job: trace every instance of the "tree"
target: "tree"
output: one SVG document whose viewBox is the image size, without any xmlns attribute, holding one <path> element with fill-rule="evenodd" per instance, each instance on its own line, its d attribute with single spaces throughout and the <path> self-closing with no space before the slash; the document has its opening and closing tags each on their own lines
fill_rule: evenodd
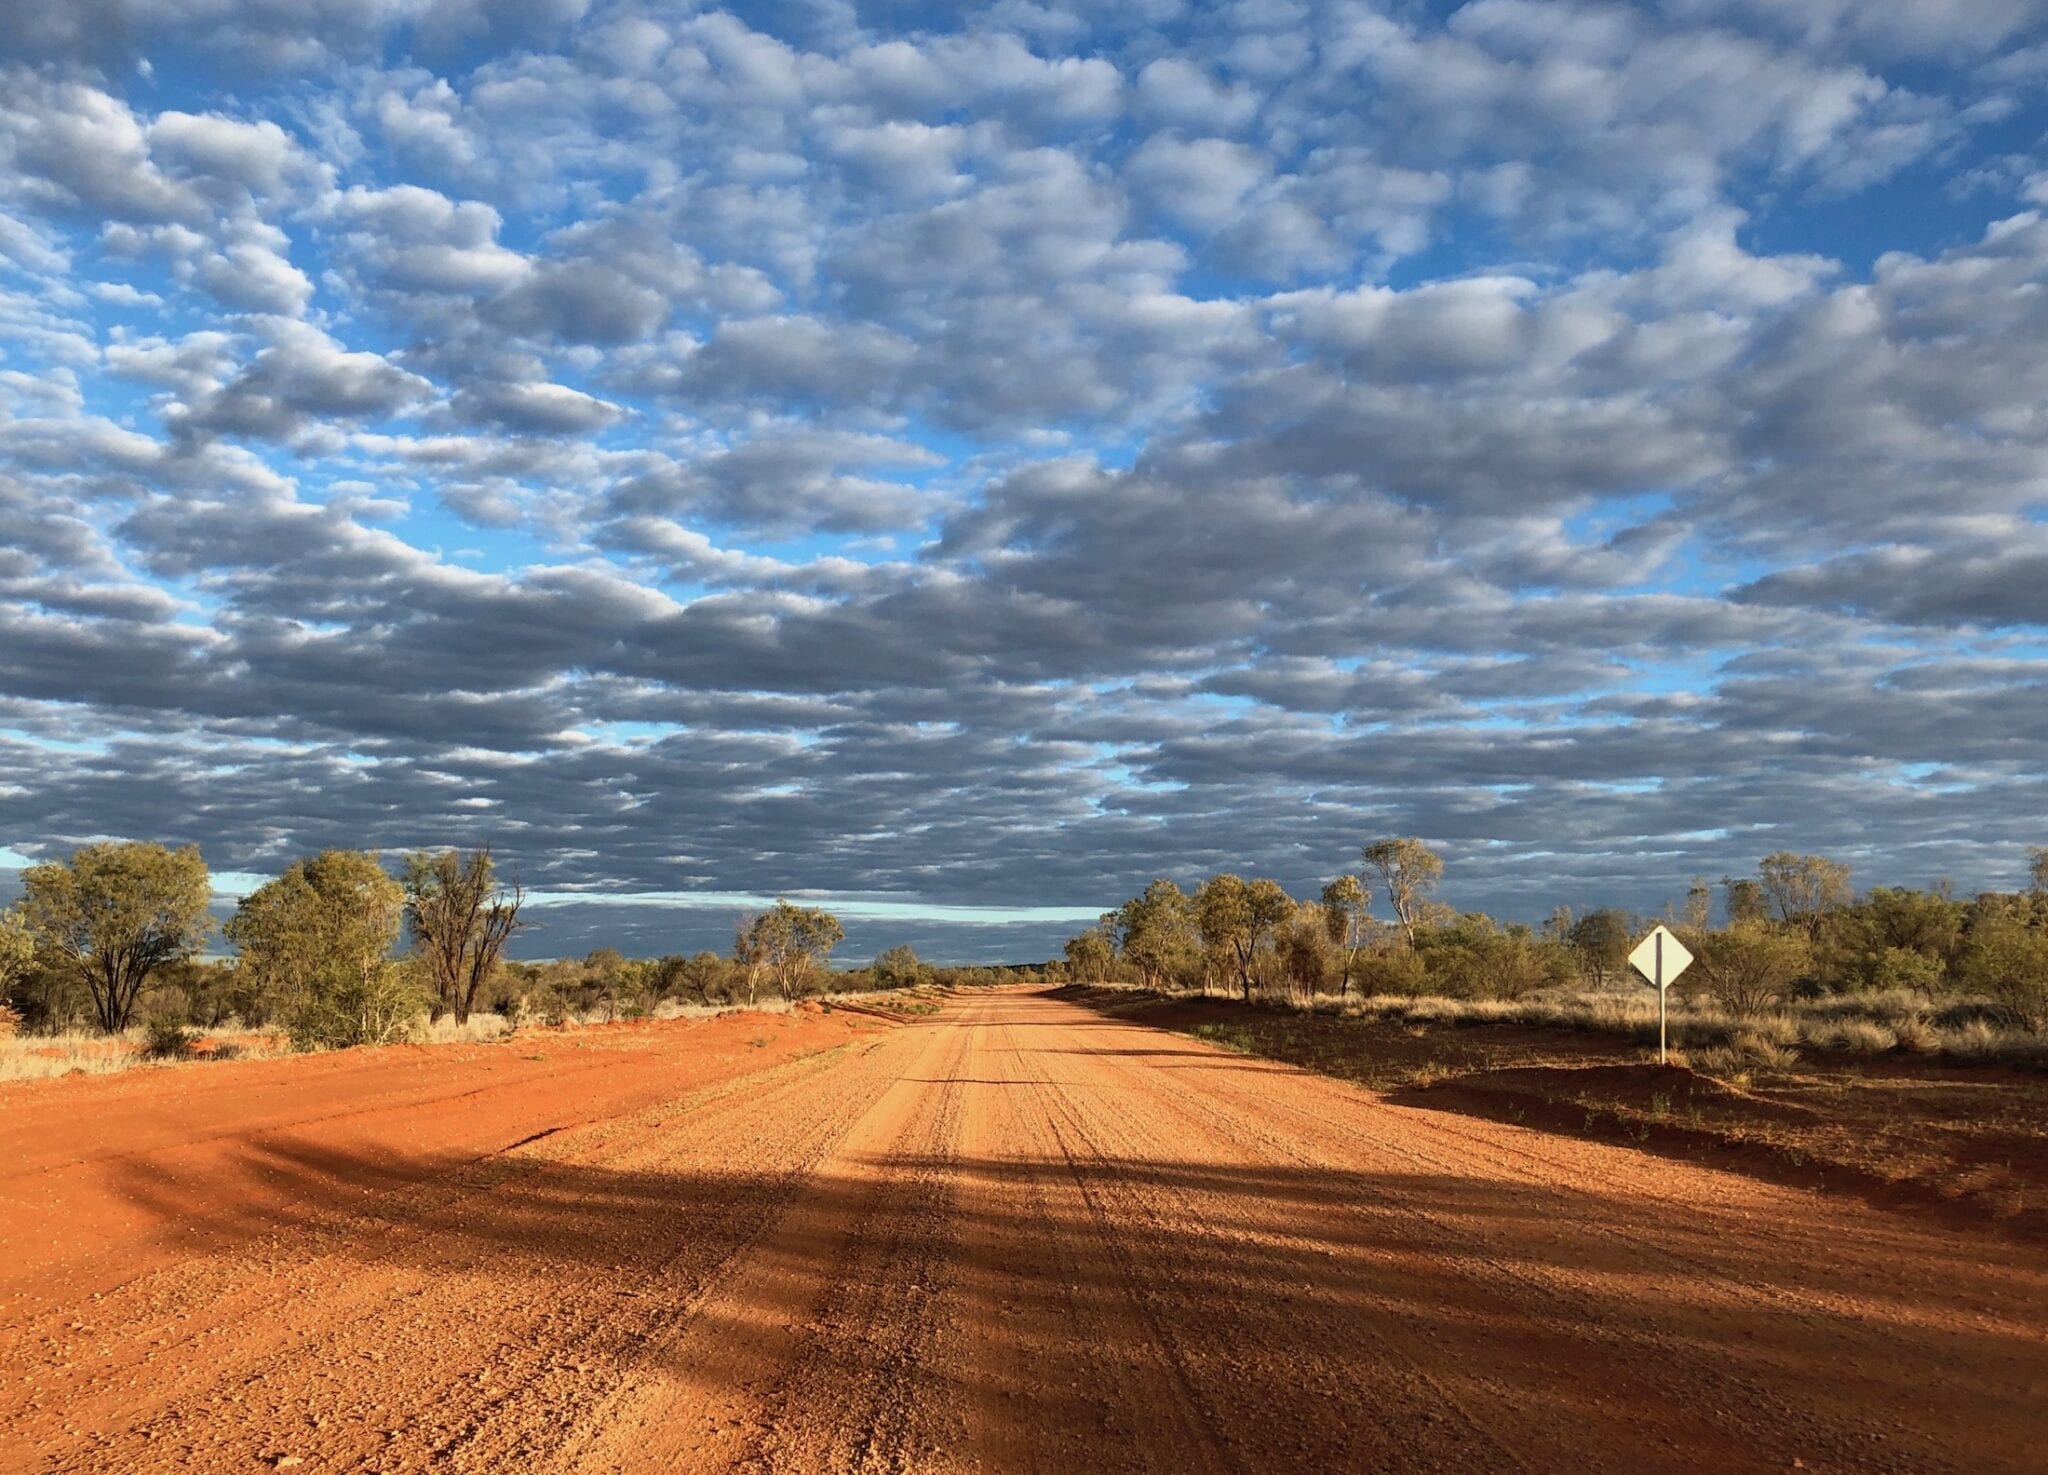
<svg viewBox="0 0 2048 1475">
<path fill-rule="evenodd" d="M 1604 987 L 1610 978 L 1624 971 L 1630 942 L 1630 930 L 1623 914 L 1611 908 L 1590 911 L 1571 924 L 1563 936 L 1578 966 L 1597 988 Z"/>
<path fill-rule="evenodd" d="M 174 851 L 156 843 L 99 843 L 79 848 L 68 863 L 41 864 L 23 872 L 22 919 L 41 957 L 75 975 L 89 990 L 100 1027 L 112 1034 L 129 1026 L 141 990 L 154 972 L 195 952 L 209 929 L 210 878 L 196 846 Z"/>
<path fill-rule="evenodd" d="M 733 965 L 727 958 L 709 949 L 703 949 L 694 954 L 687 960 L 682 973 L 684 985 L 697 995 L 700 1003 L 711 1004 L 714 991 L 725 997 L 725 991 L 730 984 Z"/>
<path fill-rule="evenodd" d="M 1946 959 L 1954 954 L 1959 946 L 1964 910 L 1962 905 L 1938 892 L 1882 887 L 1871 890 L 1864 906 L 1869 925 L 1886 946 L 1918 952 L 1933 958 Z"/>
<path fill-rule="evenodd" d="M 1114 972 L 1115 956 L 1114 941 L 1107 928 L 1100 924 L 1067 940 L 1062 949 L 1069 975 L 1074 981 L 1084 983 L 1108 980 Z"/>
<path fill-rule="evenodd" d="M 763 973 L 774 979 L 783 998 L 793 1000 L 799 997 L 813 971 L 824 963 L 834 946 L 844 938 L 843 928 L 835 916 L 819 908 L 800 908 L 780 898 L 772 908 L 751 919 L 739 939 L 735 957 L 749 968 L 749 1004 L 754 1001 L 756 979 Z"/>
<path fill-rule="evenodd" d="M 2030 891 L 2036 897 L 2048 897 L 2048 846 L 2035 846 L 2029 848 L 2029 869 Z"/>
<path fill-rule="evenodd" d="M 909 944 L 900 944 L 879 953 L 870 966 L 869 972 L 881 988 L 904 988 L 913 987 L 925 981 L 929 975 L 929 970 Z"/>
<path fill-rule="evenodd" d="M 646 981 L 653 999 L 657 1002 L 671 996 L 681 988 L 689 986 L 689 959 L 679 954 L 668 954 L 652 960 L 647 968 Z"/>
<path fill-rule="evenodd" d="M 1777 1003 L 1789 989 L 1811 970 L 1813 959 L 1811 943 L 1803 933 L 1748 920 L 1697 938 L 1696 964 L 1711 996 L 1730 1012 L 1746 1016 L 1761 1014 Z"/>
<path fill-rule="evenodd" d="M 756 1001 L 759 982 L 767 970 L 768 962 L 764 948 L 765 934 L 756 930 L 761 915 L 748 911 L 740 914 L 735 924 L 735 937 L 732 957 L 735 965 L 743 974 L 746 986 L 746 1003 L 750 1008 Z"/>
<path fill-rule="evenodd" d="M 582 962 L 584 991 L 608 1023 L 639 1009 L 644 1005 L 643 993 L 646 985 L 646 971 L 614 948 L 600 947 L 587 954 Z"/>
<path fill-rule="evenodd" d="M 1327 883 L 1321 894 L 1321 905 L 1326 933 L 1332 944 L 1340 950 L 1342 961 L 1339 997 L 1346 997 L 1360 951 L 1370 945 L 1379 927 L 1371 913 L 1369 890 L 1358 875 L 1344 874 Z"/>
<path fill-rule="evenodd" d="M 395 1037 L 419 1009 L 418 995 L 403 971 L 390 957 L 404 917 L 405 889 L 384 871 L 375 853 L 331 850 L 299 862 L 243 899 L 225 931 L 240 953 L 239 971 L 280 1012 L 294 1041 L 303 1046 L 343 1046 L 380 1043 Z"/>
<path fill-rule="evenodd" d="M 1769 910 L 1768 902 L 1762 884 L 1753 878 L 1724 877 L 1721 883 L 1724 894 L 1724 910 L 1726 921 L 1731 925 L 1762 922 L 1768 920 Z"/>
<path fill-rule="evenodd" d="M 1476 959 L 1485 997 L 1518 1001 L 1530 993 L 1567 977 L 1570 966 L 1562 943 L 1542 940 L 1524 924 L 1513 924 L 1487 938 Z"/>
<path fill-rule="evenodd" d="M 1321 903 L 1301 902 L 1292 907 L 1292 913 L 1278 928 L 1276 941 L 1282 973 L 1291 997 L 1312 999 L 1325 987 L 1332 960 L 1333 942 L 1328 931 L 1328 918 Z"/>
<path fill-rule="evenodd" d="M 1392 908 L 1409 942 L 1413 943 L 1424 900 L 1440 881 L 1443 871 L 1443 860 L 1417 837 L 1397 837 L 1378 840 L 1361 851 L 1364 865 L 1381 880 Z"/>
<path fill-rule="evenodd" d="M 1185 970 L 1196 949 L 1189 897 L 1171 880 L 1162 878 L 1152 881 L 1140 896 L 1130 899 L 1114 914 L 1113 921 L 1122 958 L 1138 968 L 1145 987 L 1154 988 Z"/>
<path fill-rule="evenodd" d="M 2028 925 L 2015 910 L 1988 917 L 1970 931 L 1957 971 L 1964 987 L 1987 996 L 2006 1010 L 2021 1027 L 2036 1033 L 2048 1033 L 2048 933 Z"/>
<path fill-rule="evenodd" d="M 436 854 L 421 852 L 408 857 L 403 881 L 408 928 L 433 987 L 436 1013 L 453 1012 L 459 1024 L 466 1022 L 482 987 L 489 980 L 512 933 L 523 925 L 518 918 L 524 899 L 523 887 L 499 883 L 489 846 L 478 848 L 466 862 L 454 848 Z"/>
<path fill-rule="evenodd" d="M 1695 877 L 1688 888 L 1685 900 L 1679 915 L 1678 923 L 1686 932 L 1693 933 L 1704 931 L 1710 923 L 1712 908 L 1712 889 L 1704 877 Z"/>
<path fill-rule="evenodd" d="M 1759 881 L 1771 906 L 1775 908 L 1781 921 L 1803 927 L 1810 939 L 1816 937 L 1825 913 L 1847 906 L 1851 899 L 1849 866 L 1817 855 L 1800 855 L 1784 850 L 1765 857 L 1759 866 Z"/>
<path fill-rule="evenodd" d="M 19 907 L 0 911 L 0 1006 L 4 1006 L 16 983 L 26 976 L 34 962 L 35 944 Z"/>
<path fill-rule="evenodd" d="M 1248 1001 L 1252 994 L 1253 964 L 1262 943 L 1279 924 L 1290 918 L 1294 903 L 1277 881 L 1259 878 L 1249 882 L 1227 872 L 1210 878 L 1199 887 L 1195 899 L 1196 924 L 1205 943 L 1226 953 L 1236 970 L 1244 998 Z"/>
<path fill-rule="evenodd" d="M 10 1034 L 21 1021 L 21 1013 L 12 1007 L 16 985 L 28 976 L 34 961 L 34 941 L 17 907 L 0 911 L 0 1038 Z"/>
</svg>

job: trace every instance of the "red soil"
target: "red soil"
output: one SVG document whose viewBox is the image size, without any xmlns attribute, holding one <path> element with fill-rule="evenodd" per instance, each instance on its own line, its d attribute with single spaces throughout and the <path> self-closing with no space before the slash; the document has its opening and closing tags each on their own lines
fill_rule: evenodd
<svg viewBox="0 0 2048 1475">
<path fill-rule="evenodd" d="M 840 1014 L 647 1026 L 486 1047 L 383 1051 L 22 1086 L 0 1095 L 0 1470 L 1098 1471 L 2035 1472 L 2048 1431 L 2048 1269 L 2036 1248 L 1617 1146 L 1437 1111 L 1029 993 L 1000 991 L 905 1025 Z"/>
</svg>

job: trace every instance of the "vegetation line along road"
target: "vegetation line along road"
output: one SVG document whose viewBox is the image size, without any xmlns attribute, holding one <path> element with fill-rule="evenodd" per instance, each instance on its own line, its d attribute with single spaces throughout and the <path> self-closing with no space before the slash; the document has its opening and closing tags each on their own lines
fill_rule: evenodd
<svg viewBox="0 0 2048 1475">
<path fill-rule="evenodd" d="M 304 1049 L 493 1033 L 534 1021 L 635 1017 L 666 1003 L 761 1002 L 764 985 L 785 1002 L 823 991 L 979 981 L 974 970 L 932 970 L 905 946 L 885 950 L 867 968 L 834 974 L 828 961 L 844 930 L 829 911 L 782 902 L 739 921 L 730 958 L 707 952 L 635 961 L 603 948 L 581 961 L 531 967 L 503 956 L 522 923 L 523 891 L 500 878 L 490 850 L 412 854 L 395 879 L 371 852 L 328 851 L 298 862 L 242 900 L 222 931 L 236 952 L 224 963 L 193 960 L 210 931 L 208 876 L 197 851 L 127 843 L 93 845 L 25 872 L 25 901 L 0 915 L 0 1026 L 59 1034 L 86 1014 L 109 1036 L 146 1020 L 149 1055 L 174 1059 L 194 1053 L 193 1027 L 267 1030 Z M 1877 1056 L 1896 1050 L 2023 1064 L 2048 1064 L 2048 848 L 2034 849 L 2027 890 L 1957 899 L 1947 891 L 1879 887 L 1855 896 L 1848 868 L 1824 857 L 1781 852 L 1764 857 L 1755 876 L 1722 878 L 1718 927 L 1714 888 L 1700 878 L 1666 917 L 1698 962 L 1677 987 L 1676 1040 L 1718 1071 L 1788 1064 L 1804 1044 Z M 1327 995 L 1546 1003 L 1553 1022 L 1630 1031 L 1628 945 L 1654 919 L 1560 906 L 1539 929 L 1454 910 L 1434 899 L 1444 863 L 1416 837 L 1391 837 L 1363 847 L 1360 870 L 1331 878 L 1316 901 L 1296 901 L 1275 881 L 1218 873 L 1189 893 L 1162 877 L 1066 943 L 1061 957 L 1030 976 L 1145 984 L 1309 1004 Z M 38 1073 L 19 1051 L 0 1052 L 7 1074 Z"/>
</svg>

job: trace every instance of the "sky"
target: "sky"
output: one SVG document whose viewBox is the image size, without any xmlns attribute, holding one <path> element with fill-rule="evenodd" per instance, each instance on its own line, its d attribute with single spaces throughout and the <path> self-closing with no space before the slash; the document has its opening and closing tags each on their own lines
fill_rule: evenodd
<svg viewBox="0 0 2048 1475">
<path fill-rule="evenodd" d="M 1665 0 L 1634 5 L 1400 0 L 708 6 L 600 0 L 79 0 L 0 7 L 0 869 L 109 837 L 197 844 L 230 891 L 323 847 L 491 846 L 537 900 L 527 956 L 721 946 L 739 907 L 783 893 L 848 910 L 850 954 L 906 940 L 940 959 L 1034 959 L 1156 875 L 1267 874 L 1308 896 L 1378 835 L 1420 834 L 1446 856 L 1445 900 L 1528 921 L 1561 904 L 1650 908 L 1783 847 L 1846 859 L 1860 883 L 2014 888 L 2048 815 L 2048 4 L 2040 0 Z"/>
</svg>

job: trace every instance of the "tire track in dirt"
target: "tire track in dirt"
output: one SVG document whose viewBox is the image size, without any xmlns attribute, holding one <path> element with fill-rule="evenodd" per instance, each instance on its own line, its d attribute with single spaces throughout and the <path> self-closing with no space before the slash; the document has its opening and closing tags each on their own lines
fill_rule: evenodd
<svg viewBox="0 0 2048 1475">
<path fill-rule="evenodd" d="M 1063 1145 L 1004 1008 L 983 1005 L 969 1063 L 970 1124 L 961 1144 L 969 1175 L 961 1250 L 963 1297 L 934 1355 L 942 1366 L 957 1369 L 967 1441 L 978 1468 L 1008 1472 L 1133 1471 L 1154 1468 L 1148 1451 L 1171 1451 L 1185 1475 L 1211 1475 L 1241 1468 L 1224 1447 L 1203 1394 L 1133 1288 L 1131 1252 L 1091 1198 L 1087 1183 Z"/>
<path fill-rule="evenodd" d="M 1480 1338 L 1459 1337 L 1478 1321 L 1440 1278 L 1418 1281 L 1415 1264 L 1332 1226 L 1318 1188 L 1228 1130 L 1190 1123 L 1186 1091 L 1162 1098 L 1150 1074 L 1077 1031 L 1068 1046 L 1092 1065 L 1115 1060 L 1120 1111 L 1101 1110 L 1102 1090 L 1070 1075 L 1054 1092 L 1053 1109 L 1084 1146 L 1119 1220 L 1150 1226 L 1132 1240 L 1178 1246 L 1142 1276 L 1168 1320 L 1226 1409 L 1231 1440 L 1267 1461 L 1281 1443 L 1288 1468 L 1351 1467 L 1387 1471 L 1528 1467 L 1521 1453 L 1539 1433 L 1575 1468 L 1598 1469 L 1597 1450 L 1574 1449 L 1569 1418 L 1558 1418 L 1574 1389 L 1555 1386 L 1545 1400 L 1501 1392 L 1473 1372 L 1493 1360 L 1540 1368 L 1544 1349 L 1529 1347 L 1533 1329 L 1488 1308 Z M 1426 1313 L 1417 1304 L 1424 1284 L 1432 1295 Z M 1279 1407 L 1288 1410 L 1284 1431 L 1273 1426 Z M 1216 1324 L 1231 1329 L 1225 1340 L 1209 1334 Z"/>
<path fill-rule="evenodd" d="M 588 1437 L 570 1440 L 550 1467 L 573 1470 L 854 1470 L 903 1468 L 919 1437 L 918 1402 L 911 1389 L 931 1304 L 943 1275 L 949 1186 L 942 1171 L 959 1124 L 958 1062 L 969 1040 L 965 1031 L 955 1026 L 921 1028 L 904 1036 L 902 1075 L 849 1127 L 770 1226 L 684 1319 L 641 1351 L 634 1373 L 586 1422 Z"/>
<path fill-rule="evenodd" d="M 1363 1212 L 1370 1202 L 1401 1205 L 1441 1236 L 1440 1262 L 1466 1265 L 1472 1277 L 1579 1340 L 1611 1344 L 1619 1361 L 1669 1368 L 1709 1405 L 1747 1423 L 1756 1447 L 1784 1444 L 1814 1468 L 1914 1471 L 1984 1468 L 1953 1456 L 1961 1448 L 1981 1460 L 2025 1379 L 1984 1383 L 1980 1358 L 1966 1375 L 1939 1358 L 1928 1363 L 1929 1340 L 1991 1335 L 2019 1348 L 2038 1344 L 2038 1333 L 2010 1317 L 1991 1315 L 1986 1299 L 2014 1294 L 2039 1317 L 2045 1301 L 2039 1267 L 1992 1241 L 1962 1241 L 1997 1269 L 1961 1299 L 1897 1274 L 1891 1264 L 1940 1265 L 1945 1280 L 1967 1284 L 1972 1270 L 1954 1237 L 1922 1235 L 1890 1216 L 1596 1144 L 1562 1143 L 1571 1171 L 1518 1147 L 1501 1154 L 1474 1133 L 1406 1108 L 1374 1103 L 1375 1133 L 1341 1132 L 1333 1124 L 1360 1111 L 1352 1089 L 1280 1068 L 1301 1089 L 1235 1087 L 1220 1072 L 1202 1075 L 1193 1094 L 1214 1119 L 1319 1175 Z M 1434 1213 L 1393 1168 L 1406 1164 L 1443 1176 L 1486 1180 L 1491 1201 L 1516 1212 L 1521 1226 L 1511 1254 Z M 1894 1300 L 1773 1283 L 1788 1270 L 1805 1278 L 1799 1246 L 1817 1212 L 1827 1224 L 1825 1254 L 1806 1258 L 1816 1275 L 1841 1278 L 1834 1262 L 1889 1284 Z M 1601 1278 L 1667 1286 L 1663 1297 L 1608 1295 L 1597 1323 L 1584 1318 L 1587 1276 L 1567 1268 L 1598 1261 Z M 1835 1396 L 1817 1403 L 1799 1396 L 1803 1373 L 1823 1362 Z M 1702 1204 L 1715 1190 L 1764 1209 L 1738 1216 Z M 1992 1440 L 1994 1455 L 2026 1469 L 2025 1448 Z M 1753 1222 L 1773 1212 L 1787 1234 L 1757 1233 Z M 1918 1421 L 1897 1417 L 1902 1390 L 1910 1392 Z M 1668 1192 L 1671 1181 L 1707 1189 L 1690 1198 Z M 1606 1180 L 1625 1192 L 1588 1192 L 1586 1179 Z M 1637 1190 L 1638 1177 L 1660 1177 L 1659 1191 Z M 1919 1369 L 1907 1386 L 1896 1375 L 1908 1363 Z"/>
<path fill-rule="evenodd" d="M 543 1135 L 430 1178 L 379 1184 L 360 1201 L 313 1195 L 292 1232 L 197 1254 L 96 1298 L 36 1284 L 47 1309 L 0 1333 L 0 1471 L 235 1470 L 290 1454 L 310 1471 L 613 1471 L 625 1475 L 953 1472 L 1530 1472 L 1827 1471 L 2030 1471 L 2048 1429 L 2048 1272 L 2012 1247 L 1614 1147 L 1427 1112 L 1029 992 L 1003 991 L 955 999 L 943 1014 L 813 1057 Z M 346 1161 L 256 1155 L 249 1166 L 351 1183 Z"/>
<path fill-rule="evenodd" d="M 893 1072 L 881 1061 L 852 1072 L 816 1057 L 630 1116 L 551 1136 L 380 1204 L 375 1217 L 322 1225 L 298 1244 L 274 1241 L 222 1262 L 201 1262 L 195 1286 L 169 1271 L 136 1289 L 156 1302 L 144 1326 L 161 1329 L 165 1313 L 192 1326 L 185 1346 L 118 1345 L 75 1386 L 49 1388 L 74 1428 L 98 1432 L 75 1464 L 59 1457 L 44 1469 L 161 1468 L 313 1447 L 367 1467 L 415 1468 L 476 1423 L 470 1412 L 516 1405 L 523 1413 L 564 1400 L 582 1408 L 595 1363 L 577 1360 L 592 1321 L 629 1318 L 668 1247 L 703 1256 L 745 1234 L 828 1146 L 836 1124 L 887 1088 Z M 761 1116 L 782 1111 L 809 1131 L 791 1138 L 757 1131 Z M 671 1181 L 682 1216 L 664 1226 L 658 1212 Z M 110 1322 L 122 1318 L 118 1292 L 95 1309 Z"/>
</svg>

